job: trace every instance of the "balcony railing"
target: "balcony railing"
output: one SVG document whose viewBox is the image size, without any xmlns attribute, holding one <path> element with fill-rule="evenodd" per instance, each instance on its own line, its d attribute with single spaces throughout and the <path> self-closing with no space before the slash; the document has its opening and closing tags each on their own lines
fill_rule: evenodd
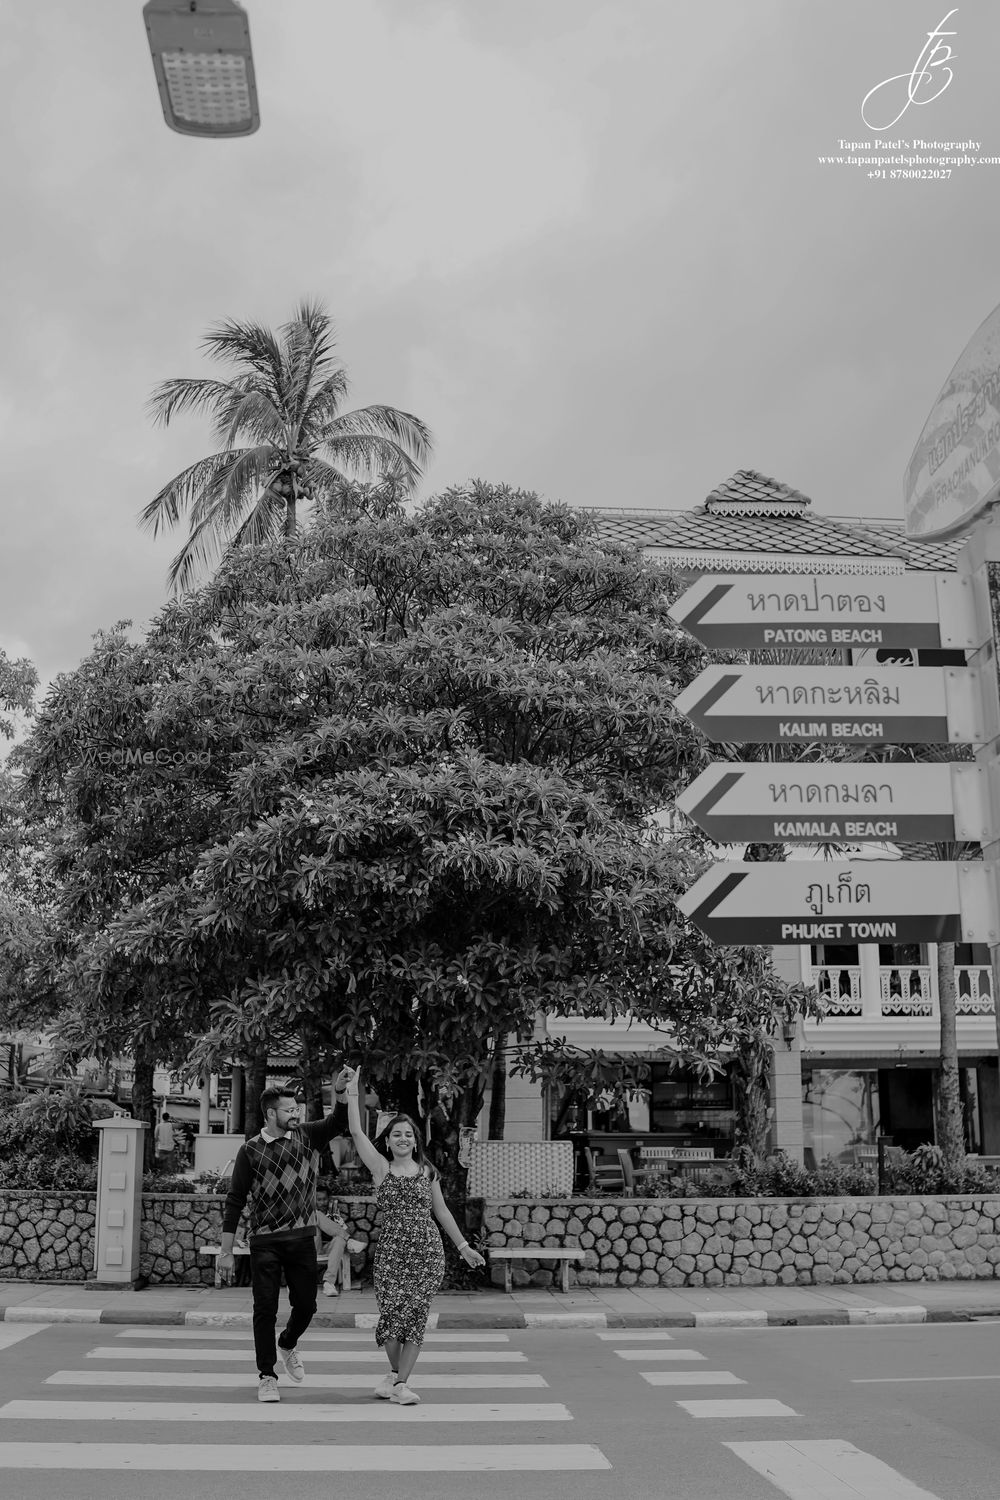
<svg viewBox="0 0 1000 1500">
<path fill-rule="evenodd" d="M 861 966 L 824 964 L 813 967 L 813 981 L 824 1000 L 828 1017 L 930 1017 L 938 1014 L 935 976 L 930 965 L 897 965 L 880 967 L 877 1003 L 865 1006 Z M 992 975 L 989 966 L 960 965 L 956 967 L 957 1007 L 959 1016 L 984 1016 L 994 1014 Z"/>
<path fill-rule="evenodd" d="M 814 983 L 825 1002 L 826 1014 L 832 1016 L 861 1016 L 863 1012 L 862 1003 L 861 970 L 856 966 L 820 965 L 813 968 Z"/>
</svg>

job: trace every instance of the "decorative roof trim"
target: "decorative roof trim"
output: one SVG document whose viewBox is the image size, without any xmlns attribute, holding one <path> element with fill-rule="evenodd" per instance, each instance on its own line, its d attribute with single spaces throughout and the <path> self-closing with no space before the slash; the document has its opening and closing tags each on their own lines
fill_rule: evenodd
<svg viewBox="0 0 1000 1500">
<path fill-rule="evenodd" d="M 682 565 L 690 565 L 709 571 L 814 574 L 818 573 L 878 575 L 899 574 L 906 572 L 904 560 L 894 556 L 864 558 L 852 557 L 832 557 L 828 555 L 730 553 L 701 551 L 652 545 L 643 549 L 652 557 L 668 559 Z"/>
</svg>

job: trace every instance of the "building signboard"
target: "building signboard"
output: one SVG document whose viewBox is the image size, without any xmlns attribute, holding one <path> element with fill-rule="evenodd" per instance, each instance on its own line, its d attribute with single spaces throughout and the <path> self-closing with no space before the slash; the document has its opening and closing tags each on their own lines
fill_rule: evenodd
<svg viewBox="0 0 1000 1500">
<path fill-rule="evenodd" d="M 976 672 L 968 668 L 882 668 L 865 679 L 851 667 L 711 665 L 674 699 L 674 706 L 714 742 L 856 744 L 980 744 L 985 738 Z"/>
<path fill-rule="evenodd" d="M 906 534 L 915 539 L 962 533 L 1000 496 L 1000 306 L 979 327 L 960 356 L 936 400 L 911 457 L 904 478 L 904 509 Z"/>
<path fill-rule="evenodd" d="M 775 945 L 884 943 L 995 942 L 998 919 L 990 871 L 980 862 L 860 860 L 847 862 L 794 861 L 770 863 L 721 862 L 708 869 L 676 903 L 683 914 L 715 942 L 725 945 L 771 944 Z"/>
<path fill-rule="evenodd" d="M 843 648 L 887 649 L 892 647 L 973 649 L 981 643 L 974 638 L 970 584 L 952 575 L 928 572 L 856 578 L 826 575 L 777 578 L 707 575 L 697 580 L 667 611 L 676 623 L 708 648 L 723 650 L 789 650 Z"/>
<path fill-rule="evenodd" d="M 985 818 L 982 769 L 970 764 L 767 763 L 712 763 L 676 800 L 676 806 L 719 843 L 853 843 L 869 841 L 931 843 L 983 839 Z"/>
</svg>

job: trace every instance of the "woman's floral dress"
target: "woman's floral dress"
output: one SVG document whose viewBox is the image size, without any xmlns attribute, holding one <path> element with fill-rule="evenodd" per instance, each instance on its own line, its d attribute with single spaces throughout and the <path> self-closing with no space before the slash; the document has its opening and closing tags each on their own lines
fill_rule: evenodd
<svg viewBox="0 0 1000 1500">
<path fill-rule="evenodd" d="M 376 1206 L 381 1212 L 381 1232 L 374 1258 L 374 1286 L 380 1315 L 375 1340 L 380 1347 L 389 1339 L 404 1343 L 422 1343 L 431 1301 L 443 1283 L 445 1264 L 441 1235 L 432 1216 L 432 1192 L 430 1179 L 423 1170 L 410 1177 L 386 1173 L 376 1193 Z"/>
</svg>

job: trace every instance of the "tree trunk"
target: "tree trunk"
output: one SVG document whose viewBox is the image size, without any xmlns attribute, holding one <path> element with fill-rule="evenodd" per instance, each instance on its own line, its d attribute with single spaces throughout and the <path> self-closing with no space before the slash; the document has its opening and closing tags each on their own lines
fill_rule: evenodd
<svg viewBox="0 0 1000 1500">
<path fill-rule="evenodd" d="M 965 1138 L 960 1092 L 957 1038 L 957 992 L 955 970 L 955 943 L 939 943 L 937 952 L 941 1065 L 938 1093 L 938 1144 L 943 1154 L 942 1171 L 947 1178 L 958 1179 L 965 1170 Z"/>
<path fill-rule="evenodd" d="M 749 1148 L 758 1163 L 764 1158 L 766 1151 L 768 1120 L 768 1076 L 770 1049 L 765 1038 L 758 1038 L 744 1049 L 734 1060 L 733 1077 L 736 1110 L 735 1133 L 735 1146 Z"/>
<path fill-rule="evenodd" d="M 267 1068 L 267 1053 L 265 1049 L 251 1058 L 246 1071 L 245 1130 L 247 1138 L 258 1133 L 263 1123 L 263 1119 L 260 1108 L 260 1097 L 266 1086 Z"/>
<path fill-rule="evenodd" d="M 503 1140 L 505 1127 L 507 1074 L 506 1065 L 506 1044 L 507 1034 L 503 1029 L 495 1033 L 490 1087 L 491 1091 L 488 1128 L 488 1140 Z"/>
<path fill-rule="evenodd" d="M 156 1115 L 153 1083 L 155 1059 L 143 1049 L 136 1049 L 133 1060 L 132 1117 L 146 1122 L 148 1126 L 143 1142 L 143 1168 L 148 1171 L 152 1166 L 155 1156 L 155 1139 Z"/>
<path fill-rule="evenodd" d="M 304 1029 L 300 1036 L 300 1044 L 298 1065 L 304 1098 L 304 1117 L 307 1122 L 321 1119 L 323 1115 L 322 1082 L 323 1076 L 318 1060 L 319 1054 L 315 1041 Z"/>
</svg>

